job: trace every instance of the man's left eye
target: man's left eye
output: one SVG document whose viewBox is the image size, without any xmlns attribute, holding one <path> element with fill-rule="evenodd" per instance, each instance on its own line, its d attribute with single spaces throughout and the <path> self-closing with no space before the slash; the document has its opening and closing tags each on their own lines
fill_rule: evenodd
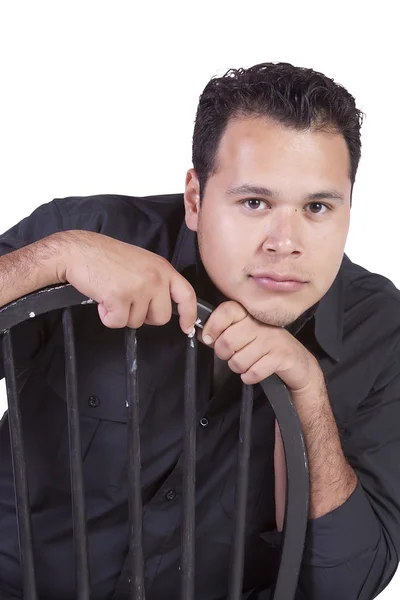
<svg viewBox="0 0 400 600">
<path fill-rule="evenodd" d="M 314 214 L 325 214 L 326 211 L 327 210 L 330 210 L 328 206 L 322 203 L 315 202 L 308 205 L 311 210 L 312 208 L 312 207 L 317 210 L 312 210 L 310 211 Z M 324 211 L 321 209 L 323 209 L 327 209 Z"/>
</svg>

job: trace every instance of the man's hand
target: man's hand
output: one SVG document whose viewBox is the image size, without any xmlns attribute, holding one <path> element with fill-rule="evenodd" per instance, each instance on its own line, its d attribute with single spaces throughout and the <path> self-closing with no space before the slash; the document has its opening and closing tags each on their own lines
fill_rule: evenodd
<svg viewBox="0 0 400 600">
<path fill-rule="evenodd" d="M 275 372 L 281 378 L 288 388 L 299 415 L 305 439 L 309 464 L 310 482 L 310 499 L 309 518 L 315 519 L 332 511 L 345 502 L 353 492 L 357 484 L 357 476 L 344 457 L 334 416 L 332 412 L 322 372 L 315 357 L 285 329 L 260 323 L 251 317 L 241 305 L 233 301 L 228 301 L 218 306 L 212 313 L 199 336 L 201 341 L 213 347 L 218 357 L 227 361 L 232 371 L 241 374 L 242 381 L 247 384 L 256 384 Z M 283 445 L 277 424 L 274 456 L 276 518 L 278 530 L 282 531 L 286 502 L 286 471 Z"/>
<path fill-rule="evenodd" d="M 197 305 L 195 291 L 187 280 L 175 270 L 166 259 L 145 249 L 116 240 L 102 234 L 84 231 L 69 231 L 55 235 L 64 249 L 59 262 L 58 277 L 59 282 L 69 282 L 82 293 L 98 302 L 98 311 L 103 324 L 111 328 L 120 328 L 125 327 L 138 328 L 144 323 L 155 325 L 163 325 L 171 319 L 172 309 L 171 299 L 177 303 L 180 320 L 180 326 L 185 333 L 192 331 L 197 317 Z"/>
<path fill-rule="evenodd" d="M 228 361 L 228 365 L 233 372 L 240 374 L 243 382 L 247 384 L 256 384 L 275 372 L 283 381 L 292 393 L 301 396 L 317 378 L 321 379 L 322 375 L 317 361 L 313 355 L 293 336 L 283 328 L 260 323 L 248 314 L 242 305 L 234 301 L 228 301 L 218 306 L 213 312 L 202 330 L 200 338 L 202 342 L 214 348 L 215 353 L 220 359 Z"/>
</svg>

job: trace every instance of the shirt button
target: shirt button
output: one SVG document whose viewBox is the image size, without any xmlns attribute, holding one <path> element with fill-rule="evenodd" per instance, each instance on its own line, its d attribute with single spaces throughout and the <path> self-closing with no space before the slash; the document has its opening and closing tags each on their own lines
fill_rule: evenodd
<svg viewBox="0 0 400 600">
<path fill-rule="evenodd" d="M 169 501 L 171 501 L 175 499 L 176 497 L 176 492 L 174 490 L 170 490 L 165 494 L 165 498 Z"/>
<path fill-rule="evenodd" d="M 98 397 L 94 395 L 93 395 L 89 397 L 88 402 L 89 406 L 92 407 L 98 407 L 100 403 L 100 401 Z"/>
<path fill-rule="evenodd" d="M 208 419 L 204 417 L 200 420 L 200 425 L 203 427 L 207 427 L 209 423 Z"/>
</svg>

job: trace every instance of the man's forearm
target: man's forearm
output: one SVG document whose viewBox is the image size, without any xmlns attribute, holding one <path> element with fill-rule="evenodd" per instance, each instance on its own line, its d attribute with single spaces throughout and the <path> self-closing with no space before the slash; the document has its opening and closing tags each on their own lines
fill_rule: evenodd
<svg viewBox="0 0 400 600">
<path fill-rule="evenodd" d="M 315 519 L 332 511 L 344 503 L 350 496 L 356 487 L 357 483 L 357 476 L 347 461 L 342 450 L 335 420 L 331 408 L 325 384 L 321 373 L 315 380 L 306 392 L 292 396 L 302 425 L 308 456 L 310 479 L 310 496 L 309 519 Z M 286 489 L 286 469 L 282 442 L 278 426 L 276 426 L 275 453 L 275 492 L 277 529 L 282 530 L 285 507 Z"/>
<path fill-rule="evenodd" d="M 52 284 L 61 283 L 60 274 L 63 270 L 63 258 L 68 246 L 68 232 L 61 232 L 50 236 L 0 257 L 0 307 L 18 298 Z"/>
</svg>

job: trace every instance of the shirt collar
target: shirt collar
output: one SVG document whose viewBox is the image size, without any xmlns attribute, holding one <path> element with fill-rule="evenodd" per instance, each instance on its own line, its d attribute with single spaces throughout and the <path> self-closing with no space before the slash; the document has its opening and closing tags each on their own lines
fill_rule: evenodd
<svg viewBox="0 0 400 600">
<path fill-rule="evenodd" d="M 325 353 L 337 362 L 340 358 L 340 352 L 342 343 L 343 327 L 343 263 L 348 259 L 345 255 L 342 264 L 332 285 L 320 301 L 300 316 L 293 325 L 298 332 L 310 318 L 314 318 L 314 334 L 317 341 Z M 172 266 L 179 272 L 187 271 L 191 274 L 190 279 L 192 283 L 197 282 L 195 286 L 196 292 L 200 295 L 205 290 L 212 291 L 213 298 L 204 296 L 204 300 L 216 303 L 219 294 L 208 278 L 201 263 L 197 243 L 197 235 L 187 227 L 183 221 L 172 258 Z"/>
<path fill-rule="evenodd" d="M 327 292 L 319 302 L 316 309 L 315 316 L 315 335 L 318 342 L 326 353 L 337 362 L 340 360 L 343 332 L 344 299 L 343 296 L 344 291 L 343 280 L 343 262 L 347 259 L 344 257 L 342 264 L 336 277 L 332 285 Z"/>
<path fill-rule="evenodd" d="M 187 268 L 191 266 L 198 266 L 197 253 L 197 235 L 186 226 L 186 222 L 184 220 L 179 232 L 172 258 L 171 264 L 178 272 L 182 273 Z"/>
</svg>

